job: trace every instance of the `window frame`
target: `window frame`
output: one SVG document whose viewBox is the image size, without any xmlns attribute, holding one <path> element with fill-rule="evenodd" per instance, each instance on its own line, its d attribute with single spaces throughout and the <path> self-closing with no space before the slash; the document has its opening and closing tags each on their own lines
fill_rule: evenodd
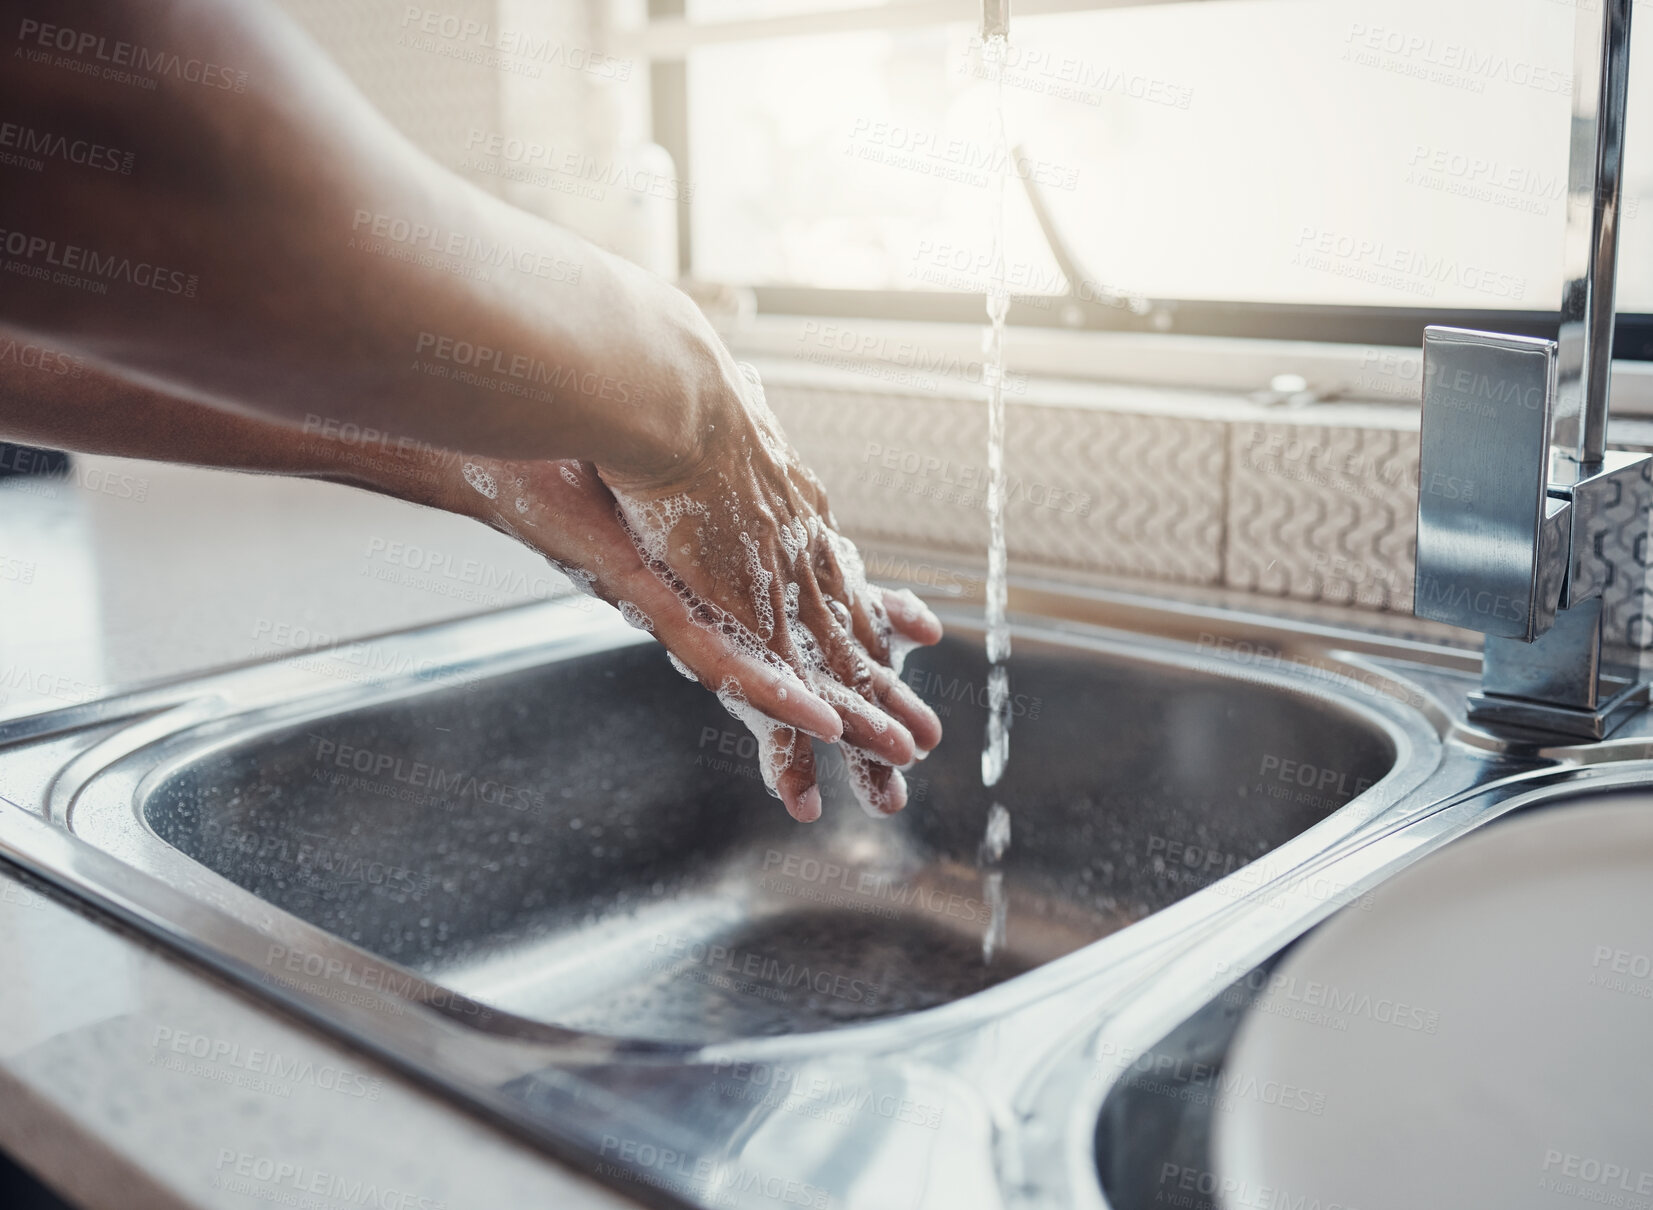
<svg viewBox="0 0 1653 1210">
<path fill-rule="evenodd" d="M 1013 296 L 1007 322 L 1016 326 L 1119 333 L 1153 333 L 1261 340 L 1420 348 L 1426 325 L 1441 324 L 1555 339 L 1559 330 L 1560 309 L 1532 310 L 1253 302 L 1200 299 L 1155 299 L 1148 315 L 1071 296 Z M 629 49 L 650 63 L 652 136 L 687 174 L 691 150 L 685 57 L 697 47 L 786 36 L 967 21 L 980 12 L 980 0 L 896 0 L 888 4 L 714 23 L 692 23 L 685 16 L 685 0 L 647 0 L 645 21 L 629 35 Z M 851 318 L 864 321 L 980 324 L 985 308 L 985 294 L 926 290 L 853 290 L 781 284 L 750 286 L 759 315 Z M 1653 363 L 1653 313 L 1615 310 L 1613 360 Z M 1183 2 L 1188 0 L 1016 0 L 1016 12 L 1025 15 L 1099 10 Z M 677 200 L 679 273 L 692 277 L 692 193 L 686 190 Z"/>
</svg>

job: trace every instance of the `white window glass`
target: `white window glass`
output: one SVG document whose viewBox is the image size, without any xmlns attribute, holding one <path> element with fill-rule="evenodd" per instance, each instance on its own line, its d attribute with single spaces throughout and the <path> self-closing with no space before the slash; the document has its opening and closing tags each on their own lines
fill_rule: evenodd
<svg viewBox="0 0 1653 1210">
<path fill-rule="evenodd" d="M 1003 100 L 1018 170 L 1034 177 L 1088 273 L 1104 285 L 1161 298 L 1552 310 L 1559 300 L 1574 0 L 1225 0 L 1015 18 Z M 731 43 L 694 50 L 688 57 L 696 275 L 739 283 L 874 289 L 981 290 L 991 248 L 992 88 L 980 78 L 972 27 L 964 24 Z M 1653 36 L 1645 19 L 1636 24 L 1619 297 L 1623 310 L 1653 310 Z M 1007 274 L 1018 293 L 1061 292 L 1065 287 L 1014 178 L 1008 204 Z M 702 0 L 705 8 L 747 14 L 742 0 Z"/>
</svg>

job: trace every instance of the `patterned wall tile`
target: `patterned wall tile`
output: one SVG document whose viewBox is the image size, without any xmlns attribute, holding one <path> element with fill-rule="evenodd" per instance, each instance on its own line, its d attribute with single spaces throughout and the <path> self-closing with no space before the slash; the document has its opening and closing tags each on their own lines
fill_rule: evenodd
<svg viewBox="0 0 1653 1210">
<path fill-rule="evenodd" d="M 1222 574 L 1223 508 L 1227 455 L 1224 424 L 1190 417 L 1037 406 L 1012 407 L 1007 416 L 1008 537 L 1012 554 L 1046 564 L 1200 584 L 1218 584 Z"/>
<path fill-rule="evenodd" d="M 1277 419 L 1244 412 L 1236 419 L 1103 407 L 1054 405 L 1014 399 L 1007 408 L 1008 537 L 1012 561 L 1247 590 L 1262 596 L 1409 614 L 1412 610 L 1419 444 L 1414 413 L 1362 409 L 1351 415 L 1313 414 Z M 820 381 L 805 377 L 771 381 L 769 399 L 798 448 L 827 485 L 841 525 L 854 536 L 983 557 L 986 543 L 986 403 L 961 388 L 956 394 Z M 1604 598 L 1607 641 L 1653 652 L 1653 517 L 1640 517 L 1611 528 L 1603 549 L 1613 566 Z"/>
<path fill-rule="evenodd" d="M 1264 594 L 1410 613 L 1416 526 L 1418 435 L 1414 429 L 1268 421 L 1245 421 L 1232 425 L 1225 572 L 1227 585 Z"/>
<path fill-rule="evenodd" d="M 839 524 L 853 536 L 907 541 L 952 551 L 981 551 L 987 540 L 986 516 L 978 501 L 985 479 L 986 418 L 983 406 L 968 399 L 925 395 L 893 395 L 875 390 L 827 389 L 770 385 L 767 398 L 794 444 L 825 485 Z"/>
<path fill-rule="evenodd" d="M 1188 418 L 1014 402 L 1008 405 L 1006 441 L 1007 539 L 1012 559 L 1213 585 L 1221 576 L 1223 480 L 1227 453 L 1224 426 Z M 986 404 L 978 397 L 825 388 L 773 382 L 767 395 L 790 437 L 827 486 L 839 521 L 850 534 L 979 554 L 986 546 Z"/>
<path fill-rule="evenodd" d="M 1608 509 L 1607 527 L 1598 546 L 1609 567 L 1607 581 L 1603 588 L 1604 641 L 1617 647 L 1653 650 L 1653 581 L 1650 577 L 1649 540 L 1653 514 L 1634 515 L 1633 508 Z"/>
</svg>

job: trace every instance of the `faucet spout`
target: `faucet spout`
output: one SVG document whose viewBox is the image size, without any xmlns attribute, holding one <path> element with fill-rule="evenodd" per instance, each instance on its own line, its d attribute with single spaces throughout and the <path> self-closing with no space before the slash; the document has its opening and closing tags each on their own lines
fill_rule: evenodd
<svg viewBox="0 0 1653 1210">
<path fill-rule="evenodd" d="M 1606 449 L 1632 0 L 1578 6 L 1563 298 L 1557 341 L 1435 327 L 1426 330 L 1414 613 L 1485 633 L 1481 692 L 1470 694 L 1470 718 L 1550 738 L 1601 739 L 1648 702 L 1648 686 L 1635 662 L 1603 659 L 1603 593 L 1615 571 L 1603 553 L 1606 536 L 1635 524 L 1646 528 L 1653 505 L 1653 458 Z"/>
<path fill-rule="evenodd" d="M 1601 462 L 1606 446 L 1615 305 L 1615 277 L 1621 213 L 1625 123 L 1627 107 L 1632 0 L 1608 0 L 1600 6 L 1580 4 L 1576 13 L 1569 174 L 1559 348 L 1559 381 L 1554 438 L 1558 472 L 1563 476 L 1585 474 Z"/>
</svg>

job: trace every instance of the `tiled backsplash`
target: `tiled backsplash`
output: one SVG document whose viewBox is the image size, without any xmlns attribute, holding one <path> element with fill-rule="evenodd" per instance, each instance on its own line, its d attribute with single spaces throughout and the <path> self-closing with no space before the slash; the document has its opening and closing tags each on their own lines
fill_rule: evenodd
<svg viewBox="0 0 1653 1210">
<path fill-rule="evenodd" d="M 1008 400 L 1006 465 L 1008 481 L 1007 531 L 1012 563 L 1145 578 L 1367 610 L 1411 613 L 1419 447 L 1417 406 L 1338 403 L 1296 409 L 1268 408 L 1223 394 L 1031 383 Z M 840 523 L 855 537 L 980 557 L 986 546 L 986 408 L 981 388 L 907 390 L 852 371 L 776 362 L 761 366 L 771 404 L 803 456 L 824 480 Z M 1614 566 L 1605 601 L 1610 642 L 1653 648 L 1653 592 L 1649 583 L 1648 518 L 1617 528 L 1608 552 Z"/>
<path fill-rule="evenodd" d="M 1225 424 L 1230 446 L 1225 532 L 1224 583 L 1228 586 L 1271 595 L 1375 609 L 1411 611 L 1419 446 L 1415 411 L 1360 409 L 1369 414 L 1341 423 L 1244 419 Z"/>
</svg>

